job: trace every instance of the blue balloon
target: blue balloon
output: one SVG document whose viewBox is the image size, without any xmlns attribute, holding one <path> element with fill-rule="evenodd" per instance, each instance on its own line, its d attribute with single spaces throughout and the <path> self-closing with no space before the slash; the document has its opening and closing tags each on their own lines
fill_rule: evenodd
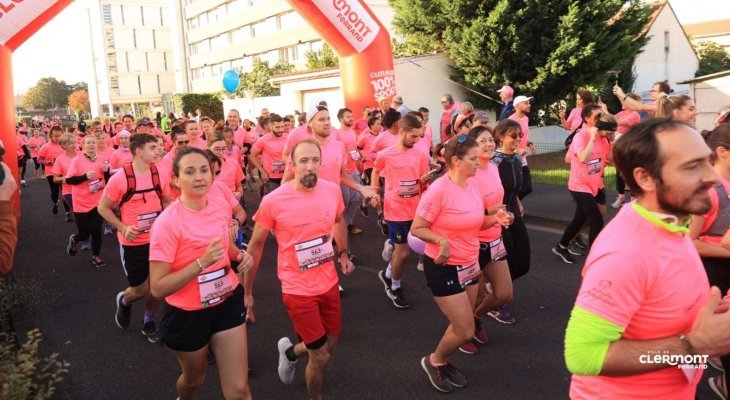
<svg viewBox="0 0 730 400">
<path fill-rule="evenodd" d="M 237 71 L 233 70 L 229 70 L 224 73 L 222 81 L 224 87 L 228 93 L 234 93 L 237 88 L 239 84 L 239 75 Z"/>
</svg>

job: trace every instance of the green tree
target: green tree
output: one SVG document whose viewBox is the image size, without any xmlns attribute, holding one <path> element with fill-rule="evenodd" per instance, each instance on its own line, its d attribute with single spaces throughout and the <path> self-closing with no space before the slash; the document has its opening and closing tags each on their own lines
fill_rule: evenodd
<svg viewBox="0 0 730 400">
<path fill-rule="evenodd" d="M 727 52 L 724 47 L 715 42 L 709 41 L 699 43 L 696 47 L 699 59 L 699 68 L 695 74 L 695 76 L 701 76 L 728 70 L 730 69 L 730 53 Z"/>
<path fill-rule="evenodd" d="M 65 107 L 68 105 L 68 95 L 72 92 L 65 81 L 60 81 L 52 77 L 47 77 L 39 80 L 37 84 L 26 92 L 24 99 L 24 106 L 29 109 L 47 110 Z"/>
<path fill-rule="evenodd" d="M 306 69 L 311 70 L 332 67 L 339 67 L 339 57 L 326 42 L 320 51 L 307 51 L 305 54 L 306 61 L 305 66 Z"/>
<path fill-rule="evenodd" d="M 646 42 L 645 28 L 649 18 L 649 9 L 638 0 L 552 0 L 389 0 L 396 13 L 394 21 L 396 32 L 404 38 L 404 45 L 407 49 L 422 48 L 441 50 L 454 61 L 453 79 L 483 93 L 494 93 L 503 83 L 511 84 L 519 94 L 529 94 L 536 97 L 531 117 L 545 118 L 547 106 L 566 98 L 580 86 L 604 86 L 614 79 L 605 73 L 631 64 Z M 470 100 L 479 106 L 496 107 L 496 102 L 486 103 L 483 98 L 471 96 Z"/>
<path fill-rule="evenodd" d="M 223 104 L 221 100 L 221 93 L 216 93 L 196 94 L 191 93 L 187 94 L 173 94 L 173 101 L 175 105 L 175 109 L 180 111 L 184 114 L 191 112 L 195 113 L 196 109 L 201 109 L 203 115 L 209 117 L 215 121 L 219 121 L 224 119 L 223 110 Z"/>
<path fill-rule="evenodd" d="M 288 63 L 280 62 L 271 67 L 267 61 L 255 60 L 251 72 L 240 73 L 240 81 L 239 86 L 234 93 L 236 97 L 245 97 L 252 93 L 254 97 L 261 97 L 276 96 L 280 95 L 280 88 L 272 86 L 270 80 L 273 75 L 286 73 L 294 70 L 294 66 Z"/>
</svg>

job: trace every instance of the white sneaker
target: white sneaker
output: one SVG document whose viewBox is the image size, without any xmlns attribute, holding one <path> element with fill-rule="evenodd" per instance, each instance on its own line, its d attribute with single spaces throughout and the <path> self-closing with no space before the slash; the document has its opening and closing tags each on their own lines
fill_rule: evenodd
<svg viewBox="0 0 730 400">
<path fill-rule="evenodd" d="M 23 187 L 27 186 L 27 184 L 25 180 L 21 180 L 21 184 Z"/>
<path fill-rule="evenodd" d="M 294 378 L 295 372 L 295 368 L 297 361 L 289 361 L 286 355 L 286 350 L 293 345 L 288 337 L 284 337 L 279 340 L 277 345 L 279 353 L 278 372 L 279 376 L 281 380 L 284 384 L 291 384 Z"/>
<path fill-rule="evenodd" d="M 617 198 L 611 205 L 612 208 L 617 209 L 621 207 L 624 203 L 625 202 L 624 197 L 624 196 L 619 195 Z"/>
<path fill-rule="evenodd" d="M 384 243 L 383 250 L 381 254 L 382 257 L 385 262 L 390 262 L 394 250 L 394 246 L 391 242 L 390 239 L 386 239 Z"/>
</svg>

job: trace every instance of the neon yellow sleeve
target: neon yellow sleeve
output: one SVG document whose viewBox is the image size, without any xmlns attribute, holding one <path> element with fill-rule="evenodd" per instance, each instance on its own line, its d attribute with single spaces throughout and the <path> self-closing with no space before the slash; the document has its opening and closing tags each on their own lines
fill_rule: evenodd
<svg viewBox="0 0 730 400">
<path fill-rule="evenodd" d="M 620 339 L 624 328 L 576 305 L 571 313 L 565 336 L 565 350 L 564 354 L 567 368 L 572 373 L 578 375 L 599 375 L 610 344 Z"/>
</svg>

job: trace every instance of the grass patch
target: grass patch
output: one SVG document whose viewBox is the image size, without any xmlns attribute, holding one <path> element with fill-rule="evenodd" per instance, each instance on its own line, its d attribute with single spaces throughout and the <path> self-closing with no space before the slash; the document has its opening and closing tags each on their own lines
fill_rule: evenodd
<svg viewBox="0 0 730 400">
<path fill-rule="evenodd" d="M 567 185 L 570 173 L 570 166 L 564 162 L 566 151 L 560 151 L 528 156 L 528 162 L 531 172 L 532 182 L 542 184 Z M 616 184 L 616 171 L 614 166 L 606 166 L 604 173 L 604 185 L 608 188 L 613 188 Z"/>
</svg>

